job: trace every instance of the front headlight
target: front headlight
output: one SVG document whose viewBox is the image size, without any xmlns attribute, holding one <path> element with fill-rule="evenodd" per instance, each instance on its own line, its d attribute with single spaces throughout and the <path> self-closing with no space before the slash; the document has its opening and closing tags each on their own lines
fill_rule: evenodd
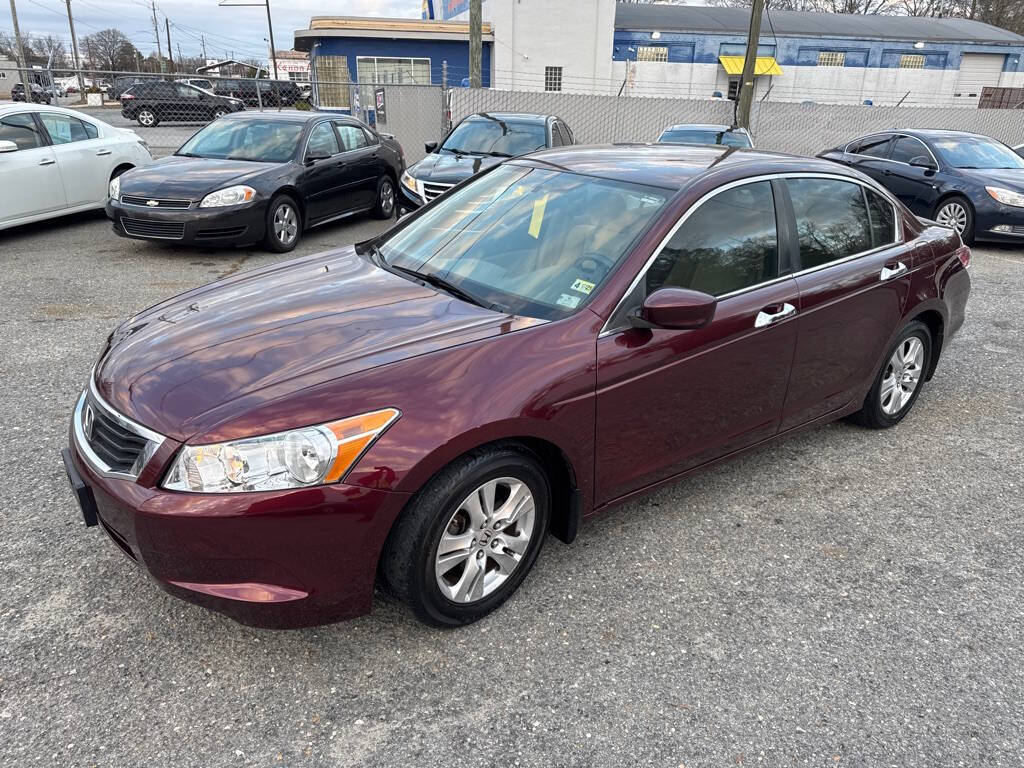
<svg viewBox="0 0 1024 768">
<path fill-rule="evenodd" d="M 414 194 L 418 197 L 422 197 L 421 182 L 416 179 L 409 174 L 408 171 L 403 171 L 401 178 L 401 183 Z"/>
<path fill-rule="evenodd" d="M 257 193 L 253 188 L 243 185 L 237 185 L 216 191 L 205 196 L 200 204 L 200 208 L 219 207 L 228 206 L 240 204 L 252 201 Z"/>
<path fill-rule="evenodd" d="M 986 190 L 992 198 L 1006 205 L 1017 207 L 1024 207 L 1024 194 L 1003 188 L 986 186 Z"/>
<path fill-rule="evenodd" d="M 111 199 L 117 200 L 120 195 L 120 177 L 114 177 L 109 183 L 108 192 Z"/>
<path fill-rule="evenodd" d="M 305 487 L 340 481 L 367 449 L 401 414 L 397 409 L 388 408 L 321 425 L 218 444 L 183 447 L 161 486 L 169 490 L 204 493 L 223 493 L 274 490 Z"/>
</svg>

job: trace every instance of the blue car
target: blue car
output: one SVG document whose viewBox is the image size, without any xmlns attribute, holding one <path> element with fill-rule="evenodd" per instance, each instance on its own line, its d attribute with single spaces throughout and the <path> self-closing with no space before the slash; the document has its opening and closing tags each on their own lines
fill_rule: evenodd
<svg viewBox="0 0 1024 768">
<path fill-rule="evenodd" d="M 1024 244 L 1024 159 L 1011 148 L 990 137 L 965 132 L 936 130 L 901 130 L 867 135 L 818 155 L 860 170 L 882 184 L 917 215 L 956 229 L 966 244 L 981 240 Z"/>
</svg>

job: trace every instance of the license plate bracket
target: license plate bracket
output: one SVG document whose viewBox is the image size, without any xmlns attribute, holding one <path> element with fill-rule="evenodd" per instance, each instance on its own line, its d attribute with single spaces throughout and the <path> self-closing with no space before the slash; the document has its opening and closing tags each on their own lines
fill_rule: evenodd
<svg viewBox="0 0 1024 768">
<path fill-rule="evenodd" d="M 69 448 L 61 449 L 61 455 L 71 489 L 77 500 L 85 525 L 89 527 L 98 525 L 98 511 L 94 495 L 91 488 L 84 481 L 73 464 Z"/>
</svg>

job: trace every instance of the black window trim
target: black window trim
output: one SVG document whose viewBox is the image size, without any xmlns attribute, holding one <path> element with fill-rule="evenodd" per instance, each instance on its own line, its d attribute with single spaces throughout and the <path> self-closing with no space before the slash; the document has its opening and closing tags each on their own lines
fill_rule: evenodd
<svg viewBox="0 0 1024 768">
<path fill-rule="evenodd" d="M 673 225 L 653 251 L 619 299 L 599 333 L 598 338 L 623 331 L 627 327 L 622 325 L 610 326 L 611 322 L 619 315 L 622 305 L 632 294 L 662 251 L 694 212 L 710 199 L 729 189 L 760 181 L 779 182 L 784 195 L 787 218 L 785 231 L 779 217 L 778 201 L 776 205 L 777 229 L 779 237 L 780 271 L 783 249 L 796 261 L 788 265 L 794 270 L 770 280 L 750 286 L 716 297 L 718 302 L 860 258 L 904 244 L 902 220 L 899 208 L 886 190 L 860 179 L 845 175 L 823 172 L 798 172 L 794 171 L 765 174 L 732 181 L 706 193 L 685 211 Z M 798 241 L 796 237 L 794 212 L 784 180 L 790 178 L 807 178 L 832 179 L 855 184 L 878 194 L 894 208 L 895 240 L 888 244 L 863 251 L 829 262 L 800 270 Z M 773 182 L 772 189 L 777 201 L 780 196 Z"/>
</svg>

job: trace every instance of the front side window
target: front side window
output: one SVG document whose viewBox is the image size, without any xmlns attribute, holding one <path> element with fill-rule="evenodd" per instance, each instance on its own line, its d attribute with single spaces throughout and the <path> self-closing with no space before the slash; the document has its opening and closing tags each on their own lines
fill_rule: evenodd
<svg viewBox="0 0 1024 768">
<path fill-rule="evenodd" d="M 90 136 L 83 121 L 73 117 L 55 113 L 41 113 L 40 117 L 50 137 L 52 143 L 56 145 L 88 140 L 96 135 Z"/>
<path fill-rule="evenodd" d="M 1004 145 L 990 138 L 978 136 L 956 137 L 931 139 L 931 144 L 947 165 L 963 169 L 1015 169 L 1024 168 L 1024 159 Z"/>
<path fill-rule="evenodd" d="M 43 146 L 45 142 L 31 115 L 27 114 L 14 114 L 0 119 L 0 140 L 14 142 L 20 150 L 30 149 Z"/>
<path fill-rule="evenodd" d="M 897 162 L 909 163 L 912 158 L 923 156 L 930 159 L 929 153 L 926 147 L 918 140 L 912 137 L 903 136 L 896 139 L 893 144 L 889 159 Z"/>
<path fill-rule="evenodd" d="M 304 127 L 302 123 L 252 119 L 254 120 L 228 120 L 211 123 L 190 139 L 178 150 L 177 155 L 198 157 L 266 162 L 287 162 L 292 158 L 296 150 Z M 333 140 L 333 133 L 328 127 L 328 134 Z"/>
<path fill-rule="evenodd" d="M 664 287 L 684 288 L 719 296 L 767 282 L 778 277 L 778 241 L 773 193 L 770 182 L 761 181 L 725 190 L 705 202 L 690 215 L 662 250 L 648 271 L 646 278 L 646 295 Z"/>
<path fill-rule="evenodd" d="M 323 122 L 316 125 L 311 131 L 307 142 L 306 153 L 306 157 L 319 156 L 332 156 L 340 151 L 337 136 L 330 122 Z"/>
<path fill-rule="evenodd" d="M 201 92 L 197 88 L 187 85 L 179 85 L 175 87 L 176 94 L 180 97 L 186 99 L 197 99 L 201 96 Z"/>
<path fill-rule="evenodd" d="M 801 268 L 812 268 L 872 249 L 872 233 L 863 188 L 857 183 L 825 178 L 791 178 L 786 180 L 795 213 L 799 246 Z"/>
<path fill-rule="evenodd" d="M 443 143 L 441 149 L 456 153 L 483 154 L 511 157 L 529 153 L 546 147 L 547 143 L 546 129 L 543 123 L 510 121 L 502 120 L 495 117 L 481 117 L 464 120 L 456 127 Z"/>
<path fill-rule="evenodd" d="M 662 208 L 671 193 L 662 189 L 516 164 L 501 165 L 455 192 L 444 195 L 429 209 L 380 244 L 380 256 L 391 269 L 409 270 L 450 283 L 482 304 L 511 313 L 551 320 L 562 318 L 584 307 L 618 266 L 632 245 Z"/>
</svg>

